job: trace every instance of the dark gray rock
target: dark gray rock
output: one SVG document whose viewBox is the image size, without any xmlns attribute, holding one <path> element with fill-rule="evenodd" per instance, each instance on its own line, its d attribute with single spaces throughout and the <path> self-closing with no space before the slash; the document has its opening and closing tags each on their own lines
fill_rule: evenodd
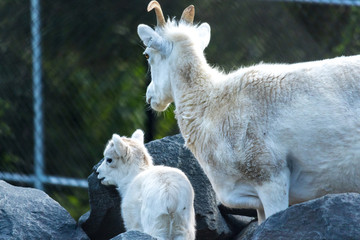
<svg viewBox="0 0 360 240">
<path fill-rule="evenodd" d="M 258 227 L 258 222 L 257 220 L 250 223 L 250 224 L 239 233 L 237 237 L 234 238 L 234 240 L 251 240 L 253 235 L 255 231 Z"/>
<path fill-rule="evenodd" d="M 282 239 L 286 240 L 290 239 L 335 240 L 341 239 L 348 240 L 359 239 L 360 233 L 360 194 L 356 193 L 348 193 L 344 194 L 332 194 L 313 200 L 292 206 L 285 210 L 271 216 L 257 228 L 252 226 L 252 233 L 248 231 L 246 238 L 242 233 L 235 239 L 239 240 Z"/>
<path fill-rule="evenodd" d="M 102 185 L 97 178 L 96 169 L 100 165 L 102 161 L 93 167 L 93 172 L 88 178 L 90 211 L 86 213 L 80 218 L 78 223 L 87 234 L 92 240 L 103 240 L 112 238 L 125 231 L 125 230 L 121 216 L 121 208 L 120 210 L 121 199 L 117 190 L 112 186 L 108 186 Z"/>
<path fill-rule="evenodd" d="M 76 221 L 71 217 L 69 213 L 54 200 L 50 198 L 47 194 L 42 191 L 32 188 L 16 187 L 0 180 L 0 240 L 19 239 L 67 239 L 82 240 L 89 239 L 82 229 L 77 227 Z"/>
<path fill-rule="evenodd" d="M 147 234 L 137 231 L 129 231 L 124 233 L 123 233 L 111 239 L 112 240 L 155 240 L 157 239 Z"/>
</svg>

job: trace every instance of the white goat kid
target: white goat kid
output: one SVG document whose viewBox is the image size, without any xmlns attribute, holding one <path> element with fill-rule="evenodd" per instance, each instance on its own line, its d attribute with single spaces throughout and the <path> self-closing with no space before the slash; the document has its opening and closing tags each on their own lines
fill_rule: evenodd
<svg viewBox="0 0 360 240">
<path fill-rule="evenodd" d="M 137 33 L 147 47 L 144 53 L 150 65 L 152 80 L 147 90 L 146 99 L 155 111 L 164 111 L 171 102 L 175 103 L 177 121 L 186 145 L 192 152 L 206 173 L 220 201 L 226 206 L 234 208 L 257 208 L 259 223 L 276 212 L 286 209 L 290 205 L 319 197 L 329 193 L 360 192 L 360 56 L 345 57 L 313 62 L 293 64 L 261 64 L 241 69 L 229 74 L 221 73 L 207 64 L 203 51 L 210 41 L 210 26 L 206 23 L 193 27 L 194 7 L 190 6 L 184 10 L 181 21 L 169 20 L 165 22 L 160 6 L 155 0 L 148 4 L 148 11 L 155 9 L 158 23 L 154 30 L 147 25 L 139 24 Z"/>
<path fill-rule="evenodd" d="M 151 157 L 144 145 L 143 140 L 143 133 L 140 129 L 133 133 L 132 138 L 121 137 L 115 133 L 105 148 L 103 163 L 97 168 L 98 177 L 103 185 L 115 185 L 122 198 L 121 210 L 126 230 L 137 230 L 153 236 L 158 239 L 191 240 L 195 239 L 195 214 L 193 205 L 194 195 L 193 189 L 188 179 L 184 173 L 178 169 L 164 166 L 154 166 Z"/>
</svg>

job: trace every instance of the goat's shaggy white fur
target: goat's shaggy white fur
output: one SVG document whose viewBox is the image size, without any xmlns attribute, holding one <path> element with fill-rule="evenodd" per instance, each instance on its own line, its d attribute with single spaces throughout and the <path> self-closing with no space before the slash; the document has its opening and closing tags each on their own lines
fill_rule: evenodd
<svg viewBox="0 0 360 240">
<path fill-rule="evenodd" d="M 115 133 L 105 148 L 103 163 L 97 168 L 98 177 L 104 185 L 115 185 L 122 198 L 121 210 L 126 230 L 137 230 L 153 236 L 158 239 L 191 240 L 195 239 L 195 214 L 193 205 L 194 197 L 194 193 L 191 184 L 185 174 L 178 169 L 164 166 L 154 166 L 151 157 L 148 152 L 143 143 L 143 133 L 140 129 L 134 132 L 131 138 L 121 137 Z"/>
<path fill-rule="evenodd" d="M 210 41 L 210 26 L 206 23 L 194 26 L 181 21 L 168 20 L 165 26 L 153 29 L 141 23 L 138 27 L 138 34 L 147 47 L 145 51 L 151 70 L 152 81 L 148 87 L 146 95 L 147 101 L 155 111 L 164 111 L 171 102 L 175 103 L 177 121 L 186 145 L 198 160 L 208 177 L 219 199 L 224 205 L 234 208 L 253 208 L 258 210 L 259 223 L 276 212 L 286 209 L 290 205 L 319 197 L 329 193 L 360 192 L 360 56 L 342 57 L 319 61 L 294 64 L 262 64 L 240 69 L 229 74 L 225 74 L 209 66 L 202 52 Z M 162 43 L 171 48 L 170 54 L 165 55 L 157 48 L 162 47 Z M 153 41 L 161 41 L 156 46 Z"/>
</svg>

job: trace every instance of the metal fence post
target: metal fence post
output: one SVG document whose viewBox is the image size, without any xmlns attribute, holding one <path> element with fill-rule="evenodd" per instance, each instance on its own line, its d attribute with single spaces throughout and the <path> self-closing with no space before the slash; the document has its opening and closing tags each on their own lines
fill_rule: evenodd
<svg viewBox="0 0 360 240">
<path fill-rule="evenodd" d="M 32 58 L 33 76 L 32 74 L 33 82 L 33 97 L 34 125 L 34 161 L 35 183 L 35 187 L 42 190 L 43 188 L 43 182 L 44 174 L 43 170 L 44 166 L 44 152 L 43 115 L 43 110 L 42 106 L 43 101 L 42 96 L 42 84 L 41 53 L 41 46 L 40 23 L 40 7 L 39 0 L 31 0 L 31 24 L 32 46 Z"/>
</svg>

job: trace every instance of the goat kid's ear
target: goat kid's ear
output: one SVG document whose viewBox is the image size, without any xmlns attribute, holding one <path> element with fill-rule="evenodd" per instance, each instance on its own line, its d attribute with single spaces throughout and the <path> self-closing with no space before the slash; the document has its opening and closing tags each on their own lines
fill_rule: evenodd
<svg viewBox="0 0 360 240">
<path fill-rule="evenodd" d="M 113 141 L 116 153 L 120 156 L 124 155 L 127 151 L 128 151 L 129 147 L 121 138 L 118 134 L 113 134 L 112 138 L 112 142 Z"/>
<path fill-rule="evenodd" d="M 138 129 L 132 134 L 131 138 L 134 140 L 138 141 L 142 143 L 144 143 L 144 134 L 142 130 Z"/>
<path fill-rule="evenodd" d="M 172 48 L 172 44 L 161 37 L 155 30 L 148 26 L 144 24 L 139 24 L 137 30 L 138 34 L 140 38 L 143 42 L 146 47 L 150 47 L 153 48 L 161 53 L 162 55 L 167 56 L 171 53 Z"/>
<path fill-rule="evenodd" d="M 211 29 L 209 24 L 207 23 L 203 23 L 197 28 L 198 32 L 198 35 L 201 41 L 201 46 L 203 51 L 206 47 L 207 47 L 210 41 L 211 35 Z"/>
</svg>

